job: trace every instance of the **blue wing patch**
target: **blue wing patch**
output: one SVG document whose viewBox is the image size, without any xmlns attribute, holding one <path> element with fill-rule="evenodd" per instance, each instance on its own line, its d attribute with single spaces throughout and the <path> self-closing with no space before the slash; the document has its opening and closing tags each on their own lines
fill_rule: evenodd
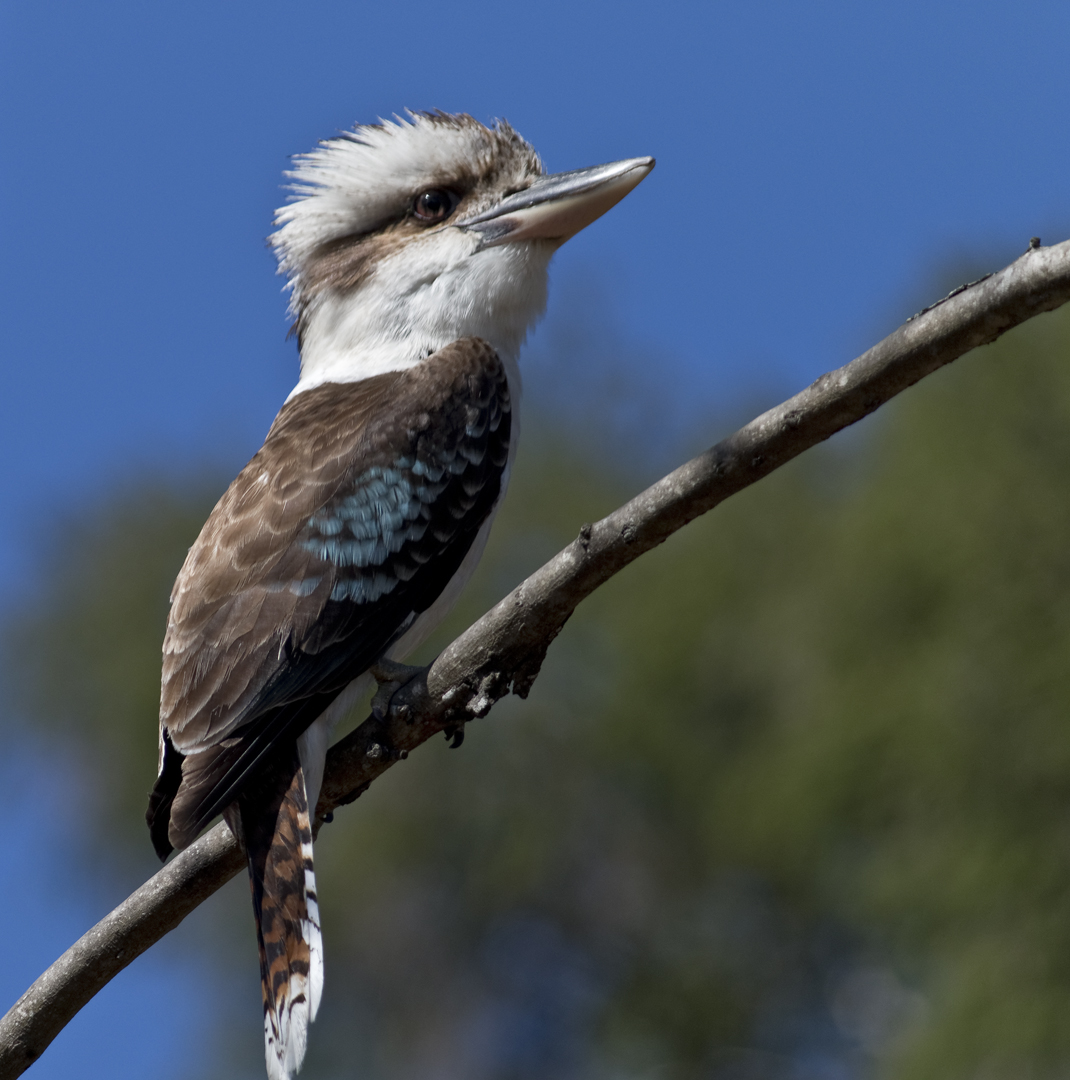
<svg viewBox="0 0 1070 1080">
<path fill-rule="evenodd" d="M 344 571 L 382 567 L 389 556 L 400 552 L 405 545 L 422 539 L 430 523 L 430 505 L 441 494 L 444 484 L 415 486 L 411 478 L 414 462 L 411 458 L 401 458 L 393 468 L 377 466 L 368 469 L 355 479 L 352 492 L 333 502 L 309 518 L 306 538 L 301 541 L 302 546 L 316 557 L 331 564 L 344 573 L 332 588 L 331 599 L 337 601 L 371 602 L 392 591 L 405 574 L 389 575 L 381 573 L 354 576 Z"/>
<path fill-rule="evenodd" d="M 484 468 L 488 436 L 497 433 L 503 414 L 500 409 L 483 407 L 467 406 L 463 430 L 452 444 L 425 444 L 414 454 L 400 456 L 389 466 L 375 465 L 354 478 L 346 493 L 336 497 L 309 519 L 300 545 L 318 559 L 331 564 L 337 572 L 329 598 L 334 602 L 372 603 L 392 592 L 399 584 L 410 580 L 431 556 L 421 544 L 429 534 L 435 548 L 452 541 L 457 531 L 456 525 L 465 519 L 489 483 L 498 486 L 501 462 L 489 472 Z M 320 582 L 319 576 L 292 583 L 293 589 L 307 595 Z M 445 506 L 438 505 L 446 492 Z"/>
</svg>

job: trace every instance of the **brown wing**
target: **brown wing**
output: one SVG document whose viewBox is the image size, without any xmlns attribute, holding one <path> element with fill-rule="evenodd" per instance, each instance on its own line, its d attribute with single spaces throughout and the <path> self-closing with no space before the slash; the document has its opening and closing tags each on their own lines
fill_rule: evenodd
<svg viewBox="0 0 1070 1080">
<path fill-rule="evenodd" d="M 166 851 L 167 817 L 171 842 L 183 846 L 240 791 L 242 783 L 274 744 L 297 736 L 431 604 L 453 576 L 500 493 L 510 435 L 510 406 L 505 372 L 492 347 L 476 338 L 450 344 L 415 368 L 350 384 L 326 384 L 298 395 L 281 410 L 263 446 L 219 502 L 189 554 L 176 583 L 165 643 L 161 706 L 161 733 L 167 753 L 184 755 L 181 786 L 171 808 L 178 771 L 165 759 L 149 814 L 154 841 Z"/>
</svg>

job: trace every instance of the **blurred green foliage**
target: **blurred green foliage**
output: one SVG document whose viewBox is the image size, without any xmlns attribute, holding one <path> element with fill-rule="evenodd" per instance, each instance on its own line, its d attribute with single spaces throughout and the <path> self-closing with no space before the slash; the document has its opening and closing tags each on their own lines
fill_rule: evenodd
<svg viewBox="0 0 1070 1080">
<path fill-rule="evenodd" d="M 1070 314 L 1041 317 L 912 390 L 858 434 L 778 472 L 639 561 L 584 604 L 556 643 L 528 702 L 505 701 L 452 752 L 440 739 L 394 770 L 323 831 L 316 851 L 327 948 L 327 989 L 306 1072 L 311 1077 L 595 1077 L 724 1078 L 888 1076 L 914 1080 L 1054 1078 L 1070 1071 L 1070 378 Z M 154 771 L 158 654 L 170 584 L 211 500 L 147 482 L 61 528 L 43 560 L 40 596 L 7 620 L 8 681 L 37 736 L 67 750 L 98 779 L 94 842 L 150 856 L 140 817 Z M 513 487 L 478 578 L 434 644 L 441 644 L 629 491 L 625 479 L 584 467 L 566 438 L 530 423 Z M 258 995 L 250 924 L 240 983 L 249 1017 L 219 1075 L 259 1075 Z M 216 953 L 224 984 L 237 960 L 225 949 Z"/>
</svg>

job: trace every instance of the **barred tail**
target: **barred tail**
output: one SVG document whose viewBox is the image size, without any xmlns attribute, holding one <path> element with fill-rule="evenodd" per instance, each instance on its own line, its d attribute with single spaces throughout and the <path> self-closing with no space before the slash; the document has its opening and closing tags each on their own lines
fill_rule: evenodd
<svg viewBox="0 0 1070 1080">
<path fill-rule="evenodd" d="M 276 756 L 239 799 L 241 826 L 249 861 L 250 882 L 257 929 L 265 1019 L 265 1051 L 269 1080 L 289 1080 L 301 1067 L 306 1051 L 309 1024 L 314 1020 L 323 988 L 323 953 L 313 863 L 313 849 L 304 773 L 295 747 Z"/>
</svg>

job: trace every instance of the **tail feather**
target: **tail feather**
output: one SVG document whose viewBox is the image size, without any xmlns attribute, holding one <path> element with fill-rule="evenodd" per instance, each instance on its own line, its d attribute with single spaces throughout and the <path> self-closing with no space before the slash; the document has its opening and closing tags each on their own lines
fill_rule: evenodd
<svg viewBox="0 0 1070 1080">
<path fill-rule="evenodd" d="M 278 755 L 239 798 L 240 824 L 248 856 L 252 897 L 257 929 L 265 1020 L 265 1050 L 268 1076 L 273 1080 L 289 1080 L 300 1069 L 306 1050 L 309 1024 L 314 1020 L 323 991 L 323 953 L 313 863 L 312 836 L 304 774 L 295 746 Z"/>
</svg>

